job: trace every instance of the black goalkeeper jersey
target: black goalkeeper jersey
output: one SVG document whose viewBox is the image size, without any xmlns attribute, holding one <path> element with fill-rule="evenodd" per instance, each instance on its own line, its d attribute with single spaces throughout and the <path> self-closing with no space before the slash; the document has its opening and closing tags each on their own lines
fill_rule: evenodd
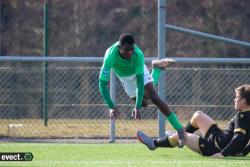
<svg viewBox="0 0 250 167">
<path fill-rule="evenodd" d="M 250 111 L 238 111 L 232 119 L 231 119 L 227 128 L 223 130 L 223 137 L 221 137 L 219 141 L 217 141 L 221 149 L 221 154 L 225 156 L 234 155 L 239 153 L 244 149 L 248 142 L 250 138 Z"/>
</svg>

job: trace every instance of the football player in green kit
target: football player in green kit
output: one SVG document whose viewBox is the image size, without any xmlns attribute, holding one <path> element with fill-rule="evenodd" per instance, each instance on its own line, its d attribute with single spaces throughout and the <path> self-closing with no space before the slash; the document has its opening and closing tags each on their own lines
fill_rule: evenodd
<svg viewBox="0 0 250 167">
<path fill-rule="evenodd" d="M 99 81 L 99 88 L 102 95 L 109 109 L 111 119 L 117 119 L 119 115 L 119 111 L 116 105 L 112 101 L 107 87 L 110 76 L 110 72 L 112 68 L 113 70 L 121 82 L 123 86 L 125 91 L 131 99 L 135 100 L 135 106 L 132 112 L 132 116 L 136 119 L 141 119 L 140 112 L 141 108 L 147 106 L 146 100 L 150 99 L 149 100 L 158 107 L 161 112 L 166 116 L 171 124 L 177 131 L 179 138 L 179 146 L 182 147 L 184 146 L 186 137 L 184 128 L 183 128 L 174 112 L 170 108 L 166 102 L 160 98 L 155 89 L 155 85 L 157 85 L 161 70 L 165 68 L 170 64 L 174 62 L 173 60 L 169 59 L 156 60 L 152 62 L 153 67 L 152 74 L 149 73 L 149 71 L 144 63 L 144 55 L 142 51 L 135 43 L 135 41 L 132 35 L 128 33 L 120 34 L 119 41 L 115 43 L 108 48 L 105 53 L 104 61 L 100 72 Z"/>
</svg>

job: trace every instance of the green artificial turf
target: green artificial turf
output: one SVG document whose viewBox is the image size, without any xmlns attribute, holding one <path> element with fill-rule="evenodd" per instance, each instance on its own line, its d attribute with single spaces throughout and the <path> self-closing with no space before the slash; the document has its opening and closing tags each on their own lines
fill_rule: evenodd
<svg viewBox="0 0 250 167">
<path fill-rule="evenodd" d="M 230 157 L 223 159 L 215 159 L 207 157 L 203 157 L 191 151 L 186 147 L 182 149 L 177 148 L 171 149 L 160 148 L 154 151 L 150 151 L 143 145 L 138 143 L 134 144 L 71 144 L 39 143 L 1 143 L 0 148 L 1 152 L 32 152 L 34 157 L 32 161 L 0 162 L 0 166 L 27 166 L 31 167 L 35 166 L 48 167 L 46 166 L 61 167 L 65 166 L 76 167 L 80 166 L 89 167 L 134 167 L 132 166 L 141 167 L 201 167 L 199 166 L 206 167 L 250 167 L 250 156 L 244 157 Z"/>
</svg>

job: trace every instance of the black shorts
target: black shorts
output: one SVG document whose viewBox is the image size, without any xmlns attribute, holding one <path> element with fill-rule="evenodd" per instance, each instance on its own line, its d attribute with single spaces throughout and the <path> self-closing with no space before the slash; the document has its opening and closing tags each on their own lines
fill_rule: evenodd
<svg viewBox="0 0 250 167">
<path fill-rule="evenodd" d="M 221 129 L 218 128 L 216 124 L 213 124 L 208 130 L 208 131 L 203 139 L 201 136 L 199 139 L 199 145 L 201 153 L 204 156 L 210 156 L 221 151 L 221 150 L 218 143 L 217 144 L 217 139 L 219 138 L 223 138 L 223 134 Z"/>
</svg>

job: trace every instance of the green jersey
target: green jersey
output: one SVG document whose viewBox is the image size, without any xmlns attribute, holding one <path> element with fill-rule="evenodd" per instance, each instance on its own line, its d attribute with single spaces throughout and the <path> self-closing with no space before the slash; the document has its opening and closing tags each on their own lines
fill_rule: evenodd
<svg viewBox="0 0 250 167">
<path fill-rule="evenodd" d="M 134 45 L 134 51 L 130 59 L 125 59 L 121 57 L 119 50 L 119 42 L 115 42 L 112 46 L 108 48 L 105 54 L 104 61 L 100 72 L 99 81 L 99 88 L 103 97 L 109 108 L 113 108 L 114 106 L 107 89 L 106 86 L 110 78 L 110 73 L 111 69 L 120 77 L 127 77 L 132 75 L 136 75 L 137 81 L 136 105 L 136 107 L 141 109 L 144 92 L 144 81 L 143 77 L 144 73 L 144 55 L 140 48 L 138 46 Z"/>
<path fill-rule="evenodd" d="M 134 74 L 139 75 L 144 73 L 144 55 L 140 48 L 135 45 L 133 54 L 130 59 L 126 59 L 122 58 L 119 54 L 119 42 L 117 42 L 114 44 L 109 48 L 107 50 L 105 54 L 104 60 L 100 75 L 100 79 L 104 81 L 108 81 L 110 76 L 110 72 L 111 68 L 113 69 L 116 74 L 120 77 L 125 77 L 130 76 Z"/>
</svg>

